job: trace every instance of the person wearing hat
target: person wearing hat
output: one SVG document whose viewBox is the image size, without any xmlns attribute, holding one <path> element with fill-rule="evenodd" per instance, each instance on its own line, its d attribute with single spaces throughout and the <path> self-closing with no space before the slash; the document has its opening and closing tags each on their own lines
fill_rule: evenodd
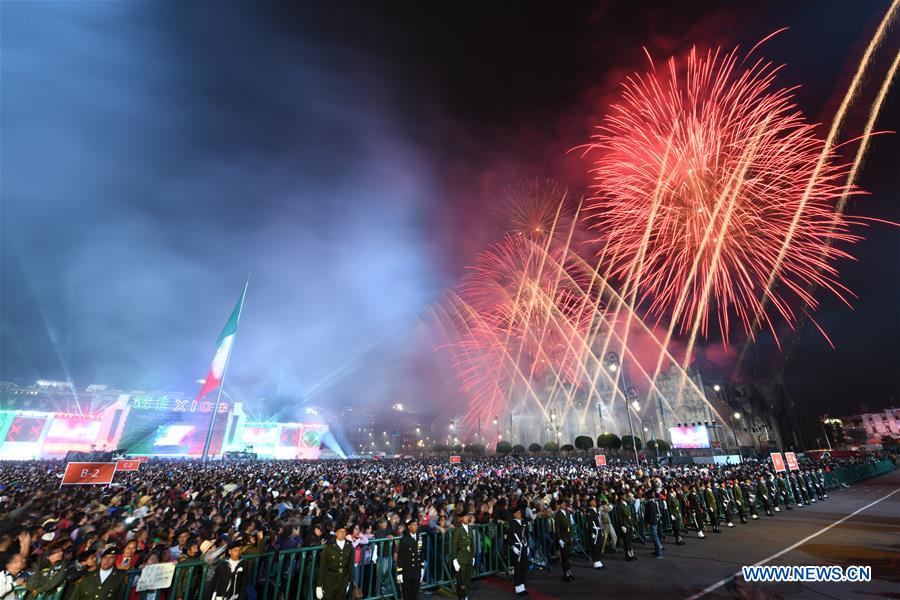
<svg viewBox="0 0 900 600">
<path fill-rule="evenodd" d="M 229 541 L 227 548 L 227 559 L 219 562 L 216 566 L 211 584 L 212 592 L 212 600 L 244 600 L 246 596 L 246 585 L 248 577 L 249 568 L 243 559 L 242 561 L 243 543 L 239 538 Z"/>
<path fill-rule="evenodd" d="M 632 561 L 637 560 L 632 548 L 632 544 L 634 531 L 634 523 L 633 521 L 634 515 L 632 507 L 627 503 L 627 497 L 625 493 L 620 493 L 616 508 L 616 514 L 622 535 L 621 537 L 626 555 L 626 561 Z"/>
<path fill-rule="evenodd" d="M 666 497 L 665 502 L 668 514 L 671 522 L 672 534 L 675 538 L 676 545 L 684 545 L 685 543 L 682 534 L 685 530 L 682 508 L 683 508 L 680 490 L 675 485 L 670 485 Z"/>
<path fill-rule="evenodd" d="M 512 519 L 509 524 L 507 536 L 507 542 L 511 552 L 514 572 L 513 580 L 515 593 L 520 596 L 525 596 L 529 594 L 525 587 L 526 576 L 529 564 L 529 551 L 527 537 L 527 527 L 522 519 L 522 509 L 520 505 L 516 505 L 512 511 Z"/>
<path fill-rule="evenodd" d="M 127 577 L 122 571 L 115 568 L 115 564 L 119 551 L 114 545 L 105 549 L 102 553 L 98 569 L 84 576 L 77 585 L 72 596 L 72 600 L 120 600 L 125 597 L 128 587 Z"/>
<path fill-rule="evenodd" d="M 346 600 L 350 585 L 352 561 L 352 545 L 346 538 L 347 530 L 345 524 L 342 523 L 336 526 L 333 541 L 325 546 L 320 555 L 317 579 L 316 596 L 319 600 Z"/>
<path fill-rule="evenodd" d="M 32 597 L 55 590 L 58 586 L 64 582 L 66 569 L 67 565 L 63 559 L 63 543 L 51 543 L 46 547 L 45 558 L 28 580 L 26 586 Z"/>
<path fill-rule="evenodd" d="M 192 567 L 184 566 L 182 567 L 178 583 L 175 587 L 175 600 L 195 600 L 199 594 L 199 586 L 203 575 L 201 563 Z M 177 565 L 183 565 L 190 562 L 198 563 L 199 559 L 199 540 L 195 537 L 190 537 L 183 547 L 183 551 L 176 560 Z"/>
<path fill-rule="evenodd" d="M 75 561 L 67 568 L 65 577 L 66 583 L 66 591 L 65 598 L 70 599 L 74 593 L 77 585 L 83 578 L 96 570 L 98 562 L 96 553 L 90 550 L 86 550 L 78 554 Z"/>
<path fill-rule="evenodd" d="M 588 501 L 589 507 L 587 513 L 587 526 L 591 543 L 591 556 L 593 563 L 593 568 L 597 570 L 601 570 L 605 568 L 602 562 L 603 536 L 603 529 L 601 516 L 598 509 L 596 496 L 591 496 Z"/>
<path fill-rule="evenodd" d="M 418 522 L 413 517 L 406 520 L 406 531 L 399 543 L 398 556 L 397 579 L 401 586 L 403 600 L 418 600 L 423 562 L 423 540 L 418 534 Z"/>
<path fill-rule="evenodd" d="M 456 578 L 456 591 L 458 600 L 462 600 L 468 597 L 468 590 L 473 573 L 474 559 L 474 537 L 469 525 L 470 517 L 464 509 L 460 509 L 459 520 L 460 525 L 452 530 L 450 549 L 450 559 Z"/>
<path fill-rule="evenodd" d="M 570 515 L 566 499 L 563 498 L 558 501 L 558 508 L 554 516 L 554 521 L 556 538 L 560 549 L 561 565 L 563 572 L 565 582 L 570 582 L 574 580 L 571 570 L 571 556 L 573 539 L 571 525 Z"/>
</svg>

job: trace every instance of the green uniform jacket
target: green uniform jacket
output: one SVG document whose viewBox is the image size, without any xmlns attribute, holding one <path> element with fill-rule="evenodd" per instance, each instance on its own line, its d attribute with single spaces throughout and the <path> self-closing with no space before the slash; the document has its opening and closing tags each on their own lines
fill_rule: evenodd
<svg viewBox="0 0 900 600">
<path fill-rule="evenodd" d="M 351 575 L 352 555 L 352 543 L 346 539 L 342 550 L 335 541 L 326 545 L 320 554 L 317 578 L 317 586 L 323 588 L 324 600 L 346 600 Z"/>
<path fill-rule="evenodd" d="M 633 514 L 630 506 L 625 502 L 619 502 L 616 506 L 616 511 L 619 527 L 625 526 L 629 530 L 633 530 Z"/>
<path fill-rule="evenodd" d="M 474 544 L 473 533 L 470 525 L 468 533 L 462 525 L 452 530 L 450 549 L 450 554 L 451 572 L 456 572 L 453 568 L 453 561 L 457 560 L 460 566 L 459 576 L 462 581 L 467 582 L 471 579 L 474 556 Z"/>
<path fill-rule="evenodd" d="M 83 578 L 77 585 L 71 600 L 122 600 L 126 598 L 127 591 L 128 587 L 127 576 L 118 569 L 113 568 L 112 571 L 102 583 L 101 582 L 98 569 Z"/>
<path fill-rule="evenodd" d="M 563 541 L 567 544 L 571 542 L 572 538 L 571 524 L 568 511 L 564 512 L 558 509 L 554 516 L 554 521 L 557 539 Z"/>
<path fill-rule="evenodd" d="M 713 512 L 717 511 L 717 504 L 715 496 L 713 492 L 710 488 L 705 488 L 704 493 L 704 497 L 707 510 Z"/>
<path fill-rule="evenodd" d="M 743 507 L 745 502 L 744 500 L 743 493 L 739 485 L 735 484 L 731 488 L 732 495 L 736 503 Z"/>
<path fill-rule="evenodd" d="M 671 494 L 667 496 L 666 501 L 667 509 L 670 515 L 670 519 L 674 522 L 676 522 L 680 525 L 682 521 L 681 503 L 675 494 Z"/>
<path fill-rule="evenodd" d="M 45 560 L 40 568 L 27 579 L 26 584 L 27 589 L 34 595 L 51 592 L 61 584 L 63 583 L 67 566 L 64 560 L 52 565 Z"/>
</svg>

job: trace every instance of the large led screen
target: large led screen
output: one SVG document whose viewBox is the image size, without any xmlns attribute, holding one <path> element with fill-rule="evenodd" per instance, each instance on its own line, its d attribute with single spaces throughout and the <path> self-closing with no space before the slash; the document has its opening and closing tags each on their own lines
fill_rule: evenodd
<svg viewBox="0 0 900 600">
<path fill-rule="evenodd" d="M 709 436 L 707 427 L 701 425 L 696 426 L 686 426 L 669 428 L 670 439 L 674 448 L 710 448 L 710 443 Z"/>
</svg>

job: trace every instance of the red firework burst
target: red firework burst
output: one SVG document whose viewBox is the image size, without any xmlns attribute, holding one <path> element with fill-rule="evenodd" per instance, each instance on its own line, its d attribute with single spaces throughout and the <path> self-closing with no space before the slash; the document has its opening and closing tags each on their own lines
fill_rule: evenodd
<svg viewBox="0 0 900 600">
<path fill-rule="evenodd" d="M 486 418 L 504 412 L 507 399 L 514 390 L 523 395 L 554 385 L 556 378 L 568 384 L 578 384 L 584 372 L 583 362 L 584 346 L 592 315 L 584 290 L 588 280 L 586 272 L 565 259 L 563 250 L 557 247 L 547 250 L 545 246 L 523 236 L 506 236 L 502 242 L 493 245 L 479 255 L 469 273 L 459 285 L 459 298 L 465 309 L 461 313 L 467 324 L 456 346 L 457 370 L 463 388 L 474 399 L 467 420 L 480 416 Z"/>
<path fill-rule="evenodd" d="M 780 67 L 731 52 L 711 51 L 702 56 L 692 49 L 684 66 L 673 57 L 660 73 L 650 60 L 651 71 L 625 79 L 620 103 L 613 105 L 588 149 L 598 153 L 593 172 L 596 192 L 587 210 L 587 219 L 607 246 L 609 276 L 637 292 L 638 304 L 659 321 L 667 315 L 681 332 L 690 331 L 698 318 L 701 335 L 708 336 L 708 321 L 713 314 L 725 341 L 735 316 L 747 333 L 758 313 L 774 334 L 773 316 L 793 324 L 798 317 L 797 304 L 815 309 L 816 301 L 806 290 L 809 284 L 821 285 L 845 301 L 852 294 L 838 281 L 833 259 L 850 257 L 828 241 L 852 242 L 859 238 L 848 233 L 849 220 L 833 211 L 832 200 L 839 195 L 847 169 L 828 154 L 816 180 L 809 184 L 825 145 L 793 101 L 793 88 L 776 87 L 775 79 Z M 773 287 L 767 293 L 765 285 L 805 194 L 807 198 Z M 766 315 L 763 298 L 775 309 Z"/>
</svg>

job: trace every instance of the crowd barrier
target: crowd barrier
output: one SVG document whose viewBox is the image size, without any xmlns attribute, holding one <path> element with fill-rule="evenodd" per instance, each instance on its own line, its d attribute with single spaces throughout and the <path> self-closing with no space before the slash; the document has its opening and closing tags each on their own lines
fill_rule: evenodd
<svg viewBox="0 0 900 600">
<path fill-rule="evenodd" d="M 248 600 L 314 600 L 321 546 L 244 555 L 251 568 L 247 596 Z M 371 540 L 362 547 L 359 560 L 354 560 L 351 577 L 367 600 L 398 598 L 400 594 L 395 567 L 398 538 Z M 157 592 L 134 592 L 141 570 L 128 571 L 129 592 L 122 600 L 210 600 L 210 587 L 214 566 L 201 560 L 176 564 L 171 587 Z M 503 523 L 472 524 L 475 550 L 474 578 L 496 575 L 510 576 L 512 562 L 506 542 L 506 527 Z M 423 590 L 454 589 L 454 578 L 449 562 L 451 534 L 449 530 L 445 534 L 429 530 L 422 533 L 424 540 Z M 529 525 L 529 548 L 532 569 L 548 569 L 557 556 L 554 521 L 551 516 L 535 518 Z M 875 463 L 836 468 L 825 474 L 825 487 L 829 490 L 887 473 L 896 468 L 890 460 Z M 573 513 L 573 555 L 590 556 L 590 532 L 585 511 L 577 511 Z M 632 511 L 635 541 L 643 544 L 649 538 L 644 523 L 644 509 L 642 503 L 632 503 L 629 507 Z M 69 595 L 62 586 L 51 593 L 34 596 L 22 589 L 17 591 L 16 600 L 65 600 Z M 672 534 L 672 520 L 665 503 L 661 503 L 660 530 L 665 535 Z M 620 538 L 617 510 L 608 513 L 613 530 Z M 796 503 L 793 491 L 790 487 L 785 495 L 792 504 Z M 783 505 L 784 498 L 779 493 L 779 503 Z M 705 512 L 705 499 L 700 495 Z M 757 498 L 757 508 L 762 508 Z"/>
</svg>

